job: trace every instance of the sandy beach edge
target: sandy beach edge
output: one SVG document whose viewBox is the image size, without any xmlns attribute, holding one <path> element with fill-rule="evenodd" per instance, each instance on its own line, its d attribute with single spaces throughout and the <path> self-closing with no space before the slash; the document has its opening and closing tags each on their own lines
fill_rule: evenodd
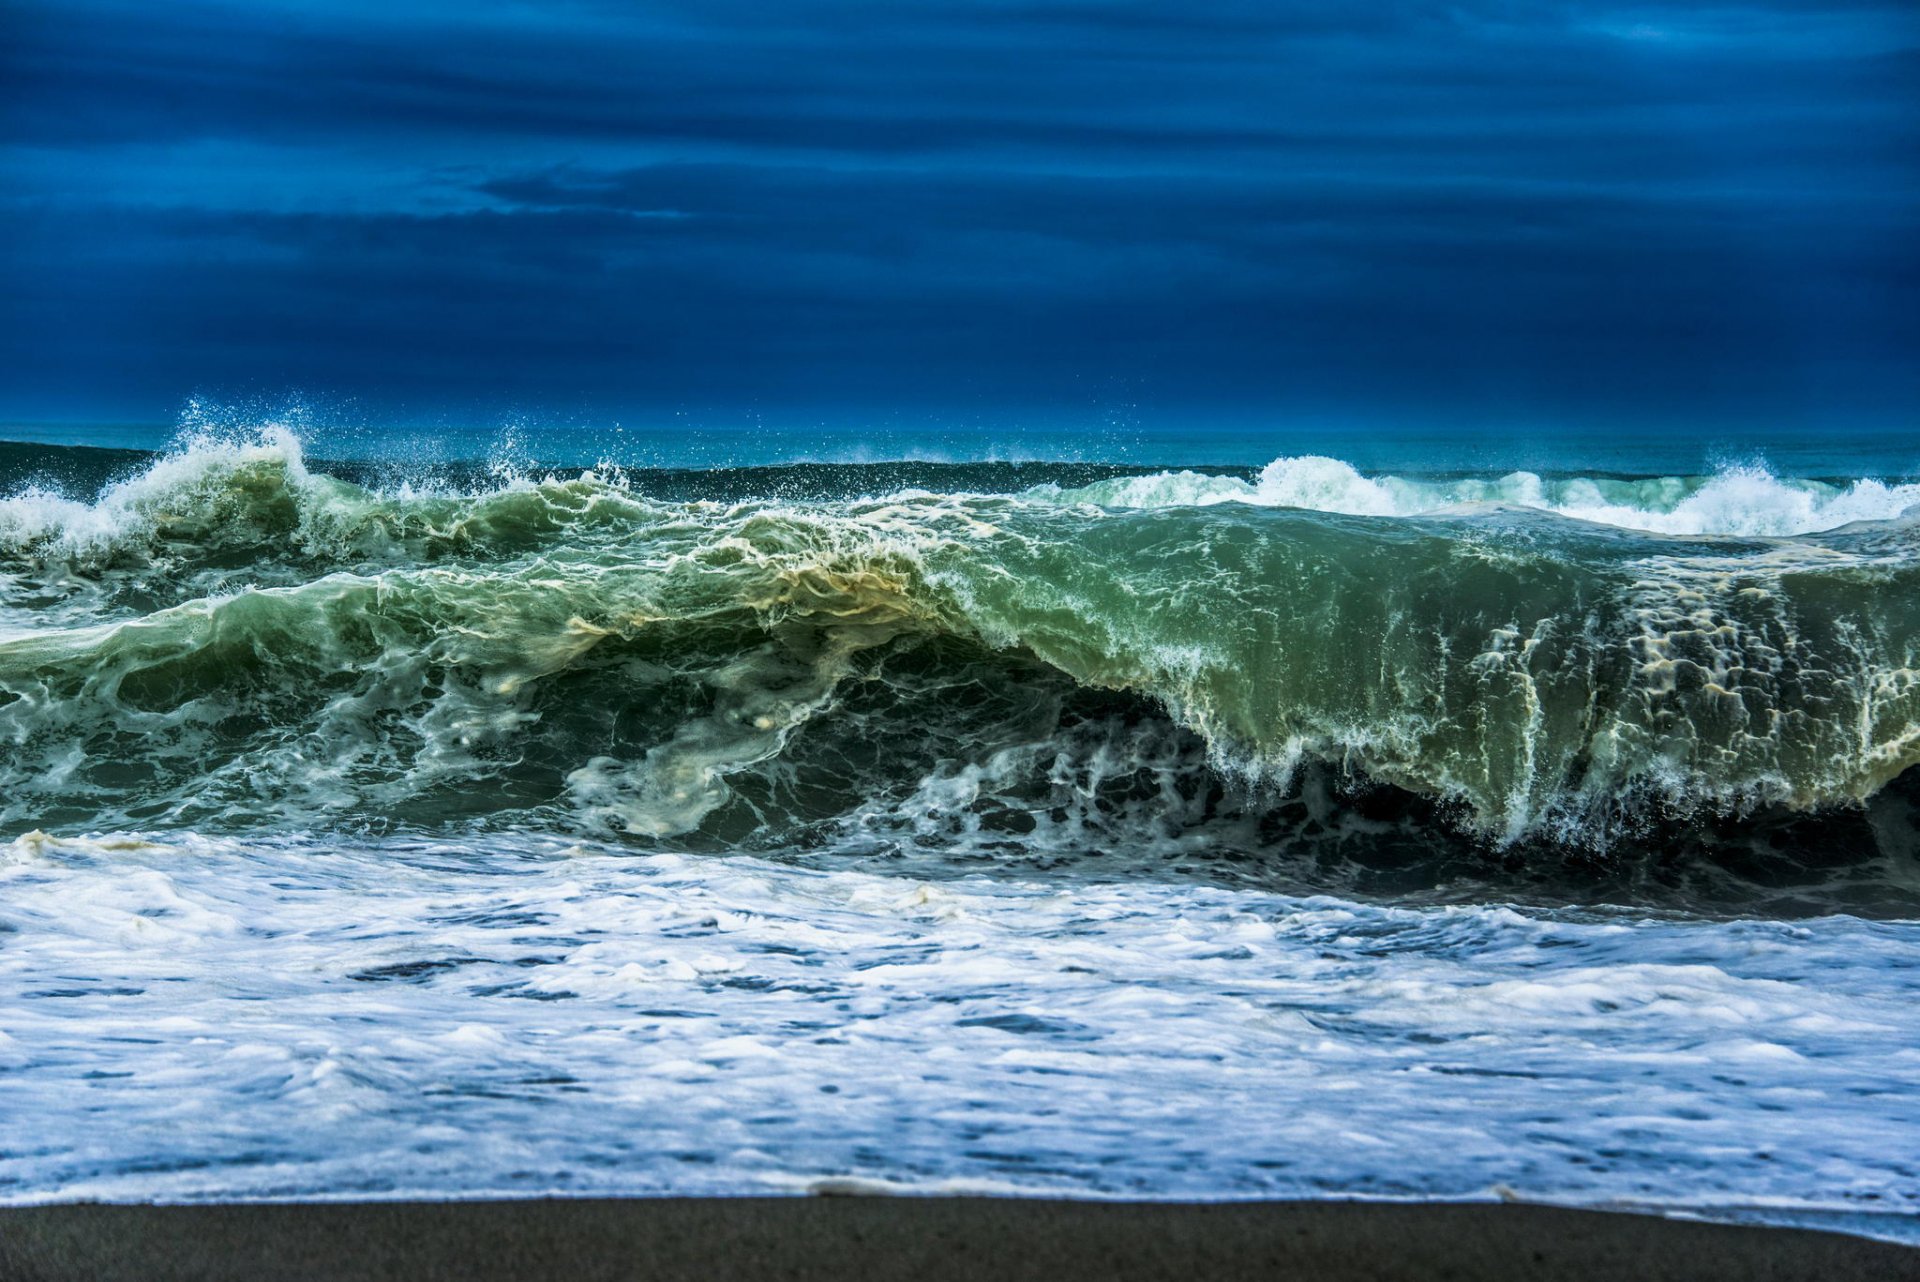
<svg viewBox="0 0 1920 1282">
<path fill-rule="evenodd" d="M 1690 1279 L 1920 1279 L 1920 1250 L 1826 1231 L 1702 1223 L 1641 1214 L 1496 1204 L 1094 1202 L 986 1197 L 743 1197 L 181 1205 L 68 1204 L 0 1209 L 0 1278 L 15 1282 L 205 1279 L 449 1280 L 784 1279 L 912 1278 L 932 1282 L 954 1279 L 1312 1279 L 1316 1282 L 1575 1278 Z"/>
</svg>

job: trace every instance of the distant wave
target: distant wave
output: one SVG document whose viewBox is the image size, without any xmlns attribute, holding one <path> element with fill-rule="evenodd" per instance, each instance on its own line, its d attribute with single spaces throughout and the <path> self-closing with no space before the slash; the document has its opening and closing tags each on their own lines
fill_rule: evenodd
<svg viewBox="0 0 1920 1282">
<path fill-rule="evenodd" d="M 190 443 L 86 497 L 29 486 L 0 502 L 0 829 L 64 829 L 489 822 L 730 847 L 830 831 L 880 841 L 1096 845 L 1122 823 L 1139 843 L 1234 822 L 1248 847 L 1423 823 L 1499 849 L 1529 843 L 1588 849 L 1776 813 L 1855 808 L 1920 760 L 1920 538 L 1900 513 L 1911 486 L 1822 486 L 1736 470 L 1705 479 L 1395 482 L 1322 459 L 1279 460 L 1254 481 L 1182 472 L 985 493 L 958 484 L 839 499 L 655 497 L 645 475 L 497 476 L 476 484 L 371 487 L 314 470 L 291 435 Z M 1735 532 L 1848 522 L 1848 529 L 1790 537 L 1704 540 L 1618 527 L 1638 522 Z M 922 482 L 979 480 L 933 467 Z"/>
<path fill-rule="evenodd" d="M 1200 506 L 1233 502 L 1372 516 L 1430 515 L 1474 504 L 1496 504 L 1549 511 L 1565 517 L 1645 531 L 1678 535 L 1784 536 L 1827 530 L 1854 522 L 1892 519 L 1920 503 L 1920 483 L 1889 484 L 1866 477 L 1841 486 L 1817 480 L 1782 479 L 1759 465 L 1729 466 L 1707 477 L 1546 477 L 1520 470 L 1496 478 L 1430 479 L 1364 475 L 1342 460 L 1318 456 L 1277 458 L 1251 481 L 1184 470 L 1116 479 L 1061 492 L 1062 499 L 1126 507 Z"/>
</svg>

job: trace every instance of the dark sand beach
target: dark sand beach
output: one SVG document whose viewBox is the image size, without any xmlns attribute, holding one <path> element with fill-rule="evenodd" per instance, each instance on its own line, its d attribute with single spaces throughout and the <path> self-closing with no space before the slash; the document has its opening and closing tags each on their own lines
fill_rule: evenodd
<svg viewBox="0 0 1920 1282">
<path fill-rule="evenodd" d="M 0 1276 L 12 1282 L 214 1279 L 464 1280 L 809 1279 L 1179 1279 L 1448 1280 L 1632 1278 L 1644 1282 L 1666 1279 L 1920 1279 L 1920 1250 L 1821 1231 L 1718 1225 L 1641 1215 L 1513 1205 L 1302 1203 L 1102 1203 L 1019 1199 L 837 1198 L 628 1199 L 169 1206 L 81 1204 L 0 1210 Z"/>
</svg>

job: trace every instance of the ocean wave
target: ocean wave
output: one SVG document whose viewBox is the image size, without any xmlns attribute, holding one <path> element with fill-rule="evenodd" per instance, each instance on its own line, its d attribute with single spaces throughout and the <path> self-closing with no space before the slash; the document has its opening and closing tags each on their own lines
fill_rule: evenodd
<svg viewBox="0 0 1920 1282">
<path fill-rule="evenodd" d="M 1920 483 L 1888 483 L 1868 477 L 1845 483 L 1780 477 L 1758 464 L 1727 466 L 1708 476 L 1634 478 L 1573 476 L 1548 478 L 1522 470 L 1494 478 L 1473 477 L 1442 479 L 1366 476 L 1345 461 L 1321 456 L 1297 456 L 1273 460 L 1252 480 L 1185 470 L 1121 478 L 1057 492 L 1062 500 L 1113 506 L 1153 508 L 1239 503 L 1381 517 L 1427 516 L 1479 504 L 1514 506 L 1617 527 L 1673 535 L 1787 536 L 1823 531 L 1854 523 L 1895 519 L 1920 503 Z"/>
<path fill-rule="evenodd" d="M 1391 823 L 1446 827 L 1490 848 L 1608 849 L 1666 825 L 1856 808 L 1920 760 L 1920 565 L 1912 522 L 1886 521 L 1797 538 L 1691 539 L 1592 524 L 1508 503 L 1386 518 L 1337 510 L 1392 489 L 1325 461 L 1270 468 L 1257 484 L 1178 473 L 1000 494 L 919 489 L 857 499 L 669 499 L 649 495 L 644 475 L 505 476 L 476 487 L 359 485 L 311 467 L 290 435 L 230 444 L 200 441 L 83 500 L 30 488 L 0 502 L 0 822 L 8 830 L 339 823 L 526 823 L 698 845 L 793 839 L 825 829 L 886 841 L 1097 845 L 1113 824 L 1203 845 L 1226 819 L 1269 836 L 1371 823 L 1365 797 L 1389 790 Z M 1715 480 L 1686 492 L 1649 480 L 1670 514 L 1699 511 Z M 1201 504 L 1192 489 L 1232 483 L 1273 501 Z M 1338 824 L 1302 803 L 1326 779 Z"/>
</svg>

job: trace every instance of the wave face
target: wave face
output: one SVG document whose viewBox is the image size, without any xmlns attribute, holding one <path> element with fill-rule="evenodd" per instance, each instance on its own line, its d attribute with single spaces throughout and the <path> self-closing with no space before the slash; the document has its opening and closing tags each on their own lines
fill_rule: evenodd
<svg viewBox="0 0 1920 1282">
<path fill-rule="evenodd" d="M 1683 864 L 1775 884 L 1805 846 L 1908 876 L 1911 789 L 1887 787 L 1920 759 L 1920 521 L 1902 514 L 1915 486 L 1784 481 L 1747 469 L 1704 478 L 1371 480 L 1330 459 L 1283 459 L 1256 476 L 953 466 L 776 469 L 760 474 L 493 476 L 400 483 L 307 464 L 291 436 L 198 441 L 102 483 L 87 452 L 36 451 L 43 480 L 0 502 L 0 829 L 240 832 L 334 825 L 368 831 L 532 827 L 666 847 L 943 853 L 959 860 L 1129 850 L 1163 859 L 1354 867 L 1390 878 L 1421 862 L 1429 885 L 1466 866 Z"/>
</svg>

